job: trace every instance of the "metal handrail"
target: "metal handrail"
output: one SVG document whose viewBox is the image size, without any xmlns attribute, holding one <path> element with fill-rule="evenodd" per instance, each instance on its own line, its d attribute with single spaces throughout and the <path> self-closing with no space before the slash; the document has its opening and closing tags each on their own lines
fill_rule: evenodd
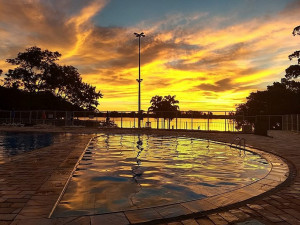
<svg viewBox="0 0 300 225">
<path fill-rule="evenodd" d="M 234 143 L 235 145 L 235 146 L 237 149 L 239 145 L 241 149 L 243 147 L 244 151 L 245 150 L 246 140 L 244 138 L 236 137 L 230 145 L 230 149 L 233 145 Z M 238 142 L 235 144 L 235 143 L 237 140 Z"/>
</svg>

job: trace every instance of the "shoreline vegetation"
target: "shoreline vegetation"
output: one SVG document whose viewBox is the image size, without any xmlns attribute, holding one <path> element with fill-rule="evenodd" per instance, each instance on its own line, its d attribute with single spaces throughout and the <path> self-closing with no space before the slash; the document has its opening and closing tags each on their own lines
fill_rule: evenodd
<svg viewBox="0 0 300 225">
<path fill-rule="evenodd" d="M 82 81 L 81 75 L 75 67 L 68 65 L 59 65 L 57 62 L 62 55 L 58 52 L 52 52 L 48 50 L 43 50 L 36 46 L 29 48 L 27 48 L 25 52 L 19 52 L 16 58 L 8 59 L 5 61 L 16 67 L 13 69 L 9 69 L 5 76 L 3 85 L 1 85 L 2 91 L 18 95 L 1 95 L 0 103 L 2 103 L 1 108 L 10 110 L 15 109 L 41 109 L 39 110 L 51 109 L 57 105 L 54 104 L 58 103 L 58 107 L 61 109 L 95 110 L 99 104 L 98 99 L 104 97 L 100 91 L 96 91 L 96 87 Z M 16 96 L 24 99 L 26 102 L 21 102 L 16 100 Z M 4 71 L 0 70 L 0 75 Z"/>
</svg>

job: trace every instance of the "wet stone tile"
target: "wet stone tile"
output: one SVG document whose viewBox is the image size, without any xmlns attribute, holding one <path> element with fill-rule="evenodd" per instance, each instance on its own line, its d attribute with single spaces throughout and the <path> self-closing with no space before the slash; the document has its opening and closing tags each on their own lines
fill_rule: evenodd
<svg viewBox="0 0 300 225">
<path fill-rule="evenodd" d="M 262 215 L 262 216 L 266 218 L 272 222 L 274 223 L 278 222 L 282 222 L 284 220 L 282 219 L 276 215 L 271 212 L 264 210 L 258 210 L 257 212 Z"/>
<path fill-rule="evenodd" d="M 180 216 L 190 214 L 193 212 L 191 211 L 179 204 L 174 204 L 176 205 L 172 205 L 160 207 L 154 208 L 162 217 L 167 218 L 177 217 Z"/>
<path fill-rule="evenodd" d="M 267 185 L 275 187 L 282 183 L 283 182 L 275 180 L 269 179 L 268 180 L 268 176 L 267 178 L 264 178 L 258 182 L 261 184 L 267 184 Z"/>
<path fill-rule="evenodd" d="M 16 198 L 10 198 L 12 199 L 8 199 L 4 202 L 15 203 L 25 203 L 29 200 L 28 199 Z"/>
<path fill-rule="evenodd" d="M 200 200 L 192 201 L 184 203 L 181 203 L 181 205 L 193 212 L 200 212 L 215 209 L 218 207 L 216 205 L 204 199 L 202 199 Z"/>
<path fill-rule="evenodd" d="M 289 223 L 295 225 L 293 224 L 297 225 L 295 224 L 300 224 L 300 220 L 299 220 L 296 218 L 288 214 L 282 214 L 284 215 L 279 215 L 280 218 Z"/>
<path fill-rule="evenodd" d="M 137 210 L 131 211 L 126 211 L 125 213 L 130 222 L 131 223 L 135 224 L 136 223 L 140 223 L 149 221 L 157 219 L 162 219 L 162 216 L 155 211 L 154 209 L 150 208 L 148 209 Z"/>
<path fill-rule="evenodd" d="M 13 213 L 16 209 L 17 208 L 13 208 L 9 207 L 11 208 L 0 208 L 0 214 L 4 214 Z"/>
<path fill-rule="evenodd" d="M 126 217 L 124 213 L 113 213 L 111 214 L 107 214 L 91 216 L 91 225 L 105 224 L 116 225 L 125 225 L 129 224 L 129 222 Z"/>
<path fill-rule="evenodd" d="M 166 225 L 184 225 L 179 221 L 177 222 L 166 223 L 168 224 Z"/>
<path fill-rule="evenodd" d="M 209 198 L 206 200 L 212 204 L 216 205 L 218 207 L 222 207 L 238 202 L 237 197 L 233 198 L 229 198 L 224 196 L 219 196 L 215 197 Z"/>
<path fill-rule="evenodd" d="M 3 221 L 1 220 L 6 221 L 13 220 L 16 216 L 18 214 L 14 214 L 8 213 L 10 214 L 0 214 L 0 221 Z"/>
<path fill-rule="evenodd" d="M 246 200 L 252 197 L 253 197 L 253 193 L 252 193 L 249 191 L 245 191 L 244 188 L 234 191 L 230 192 L 229 192 L 222 195 L 209 198 L 205 199 L 207 201 L 219 207 L 223 207 L 229 205 L 242 201 Z"/>
<path fill-rule="evenodd" d="M 300 211 L 295 211 L 297 210 L 289 208 L 287 209 L 283 209 L 285 212 L 299 220 L 300 220 Z M 300 210 L 300 207 L 299 208 Z"/>
<path fill-rule="evenodd" d="M 217 214 L 212 214 L 208 216 L 214 223 L 214 224 L 219 225 L 227 225 L 228 223 L 227 221 L 223 219 L 224 218 Z"/>
<path fill-rule="evenodd" d="M 200 218 L 195 220 L 199 223 L 197 224 L 204 225 L 215 225 L 210 219 L 206 218 Z"/>
<path fill-rule="evenodd" d="M 229 213 L 231 212 L 220 212 L 222 213 L 217 213 L 228 222 L 230 222 L 237 221 L 239 218 L 235 216 L 236 215 Z"/>
<path fill-rule="evenodd" d="M 234 215 L 238 218 L 240 219 L 238 220 L 243 220 L 250 217 L 247 213 L 246 215 L 246 212 L 248 208 L 246 207 L 245 206 L 245 211 L 241 210 L 243 209 L 235 209 L 229 210 L 230 213 Z M 248 212 L 252 211 L 249 209 Z"/>
<path fill-rule="evenodd" d="M 37 218 L 33 219 L 28 219 L 20 220 L 16 220 L 11 223 L 11 225 L 53 225 L 54 223 L 50 219 L 42 218 Z"/>
<path fill-rule="evenodd" d="M 241 189 L 237 191 L 239 194 L 243 195 L 242 199 L 245 200 L 250 196 L 252 197 L 257 196 L 265 192 L 264 190 L 257 188 L 255 184 L 247 186 L 246 187 Z"/>
<path fill-rule="evenodd" d="M 191 219 L 187 219 L 189 220 L 185 220 L 181 221 L 183 225 L 197 225 L 199 224 L 195 221 L 197 220 Z"/>
<path fill-rule="evenodd" d="M 91 220 L 89 216 L 84 216 L 76 218 L 75 219 L 69 222 L 65 223 L 62 224 L 67 225 L 91 225 Z M 100 225 L 103 223 L 97 223 Z"/>
<path fill-rule="evenodd" d="M 249 220 L 242 222 L 237 223 L 236 225 L 266 225 L 262 223 L 257 220 L 253 219 L 251 220 Z"/>
</svg>

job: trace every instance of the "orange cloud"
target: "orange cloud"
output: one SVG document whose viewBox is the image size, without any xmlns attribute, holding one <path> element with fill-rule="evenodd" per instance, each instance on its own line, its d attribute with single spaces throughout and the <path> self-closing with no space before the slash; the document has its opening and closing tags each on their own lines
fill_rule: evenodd
<svg viewBox="0 0 300 225">
<path fill-rule="evenodd" d="M 63 54 L 61 64 L 70 64 L 78 68 L 82 75 L 84 80 L 96 86 L 104 94 L 104 98 L 100 100 L 99 110 L 137 110 L 138 44 L 138 39 L 134 37 L 133 32 L 145 31 L 146 35 L 141 41 L 142 107 L 145 111 L 150 106 L 149 101 L 153 95 L 176 95 L 180 102 L 180 109 L 185 110 L 233 110 L 238 103 L 245 100 L 251 91 L 263 88 L 274 81 L 278 81 L 284 74 L 284 70 L 290 63 L 287 56 L 299 46 L 299 40 L 291 35 L 293 27 L 297 25 L 299 14 L 300 5 L 297 1 L 281 12 L 267 17 L 260 17 L 239 22 L 235 15 L 224 17 L 213 16 L 206 12 L 195 13 L 191 15 L 175 14 L 167 15 L 163 20 L 139 22 L 135 27 L 102 27 L 95 24 L 94 17 L 102 11 L 108 2 L 104 0 L 88 1 L 69 12 L 65 9 L 72 6 L 71 1 L 53 1 L 54 3 L 39 1 L 29 1 L 25 5 L 23 0 L 0 2 L 0 34 L 3 40 L 0 44 L 0 48 L 2 53 L 0 67 L 5 70 L 9 66 L 4 63 L 4 59 L 15 57 L 17 53 L 32 45 L 59 51 Z M 3 15 L 13 15 L 8 17 Z"/>
</svg>

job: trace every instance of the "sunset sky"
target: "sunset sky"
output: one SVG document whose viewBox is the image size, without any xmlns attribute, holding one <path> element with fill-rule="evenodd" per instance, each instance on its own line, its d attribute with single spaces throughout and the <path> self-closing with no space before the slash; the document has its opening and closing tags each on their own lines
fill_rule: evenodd
<svg viewBox="0 0 300 225">
<path fill-rule="evenodd" d="M 13 58 L 30 46 L 36 46 L 53 51 L 58 51 L 63 55 L 58 63 L 76 66 L 82 75 L 84 81 L 96 86 L 103 93 L 104 98 L 100 100 L 99 110 L 119 110 L 130 111 L 137 110 L 138 79 L 138 39 L 132 34 L 136 32 L 144 32 L 147 36 L 141 40 L 142 109 L 147 110 L 151 97 L 155 95 L 176 95 L 181 110 L 233 110 L 235 105 L 245 101 L 250 92 L 264 89 L 275 81 L 279 81 L 285 75 L 285 70 L 292 62 L 288 60 L 288 55 L 300 48 L 300 38 L 292 35 L 293 28 L 300 24 L 300 1 L 286 0 L 165 0 L 35 0 L 0 0 L 0 67 L 5 73 L 11 66 L 4 61 L 8 58 Z"/>
</svg>

